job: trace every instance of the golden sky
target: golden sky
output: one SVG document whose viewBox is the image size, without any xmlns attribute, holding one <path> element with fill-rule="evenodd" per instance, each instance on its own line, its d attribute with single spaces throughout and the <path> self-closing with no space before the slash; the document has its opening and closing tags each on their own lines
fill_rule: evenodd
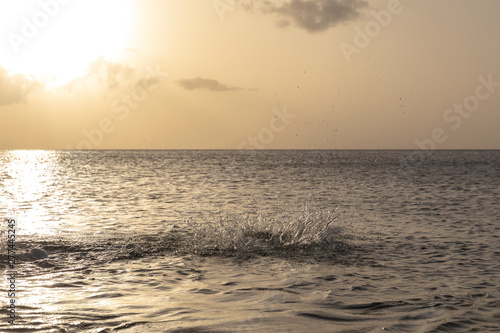
<svg viewBox="0 0 500 333">
<path fill-rule="evenodd" d="M 407 149 L 500 149 L 500 46 L 498 42 L 500 0 L 390 0 L 77 0 L 0 0 L 0 149 Z"/>
</svg>

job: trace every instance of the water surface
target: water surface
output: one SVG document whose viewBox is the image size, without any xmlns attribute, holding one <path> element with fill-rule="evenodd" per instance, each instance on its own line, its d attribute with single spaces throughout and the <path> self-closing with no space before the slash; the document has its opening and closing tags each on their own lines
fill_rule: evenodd
<svg viewBox="0 0 500 333">
<path fill-rule="evenodd" d="M 0 215 L 18 217 L 18 318 L 16 327 L 8 324 L 7 312 L 3 306 L 0 330 L 26 332 L 298 332 L 500 332 L 500 212 L 500 151 L 435 151 L 431 153 L 397 151 L 1 151 L 0 156 Z M 35 260 L 27 254 L 35 247 L 48 251 L 49 258 Z M 6 226 L 2 226 L 1 265 L 6 268 Z M 5 301 L 8 287 L 5 282 L 1 287 Z"/>
</svg>

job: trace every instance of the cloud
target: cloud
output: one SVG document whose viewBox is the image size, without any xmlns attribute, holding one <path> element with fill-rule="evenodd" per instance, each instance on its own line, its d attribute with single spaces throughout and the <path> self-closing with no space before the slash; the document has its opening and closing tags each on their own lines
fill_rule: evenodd
<svg viewBox="0 0 500 333">
<path fill-rule="evenodd" d="M 243 88 L 229 86 L 219 83 L 217 80 L 201 78 L 202 77 L 197 77 L 192 79 L 184 79 L 177 81 L 179 85 L 188 90 L 205 89 L 211 91 L 233 91 L 240 90 Z"/>
<path fill-rule="evenodd" d="M 264 1 L 261 7 L 262 12 L 266 14 L 274 14 L 279 17 L 277 23 L 278 27 L 287 27 L 293 24 L 311 33 L 321 32 L 335 26 L 340 23 L 354 19 L 359 15 L 359 10 L 368 5 L 365 0 L 291 0 L 291 1 L 280 5 L 276 5 L 270 1 Z"/>
<path fill-rule="evenodd" d="M 14 74 L 10 75 L 5 69 L 0 67 L 0 105 L 6 105 L 20 103 L 24 103 L 28 95 L 33 92 L 37 90 L 43 86 L 41 83 L 35 80 L 31 79 L 24 75 L 20 74 Z"/>
<path fill-rule="evenodd" d="M 126 80 L 131 77 L 134 73 L 134 69 L 124 64 L 107 62 L 102 58 L 100 58 L 95 61 L 89 65 L 89 73 L 95 75 L 99 78 L 99 83 L 103 83 L 109 89 L 113 89 L 119 86 L 121 82 Z"/>
<path fill-rule="evenodd" d="M 150 87 L 147 89 L 152 89 L 151 87 L 158 85 L 162 79 L 162 77 L 160 76 L 148 76 L 138 79 L 134 86 L 134 88 L 139 88 Z"/>
<path fill-rule="evenodd" d="M 134 69 L 126 65 L 118 63 L 114 63 L 106 61 L 102 57 L 95 60 L 89 64 L 86 75 L 70 82 L 64 87 L 71 91 L 74 87 L 90 86 L 103 86 L 107 90 L 112 90 L 116 88 L 133 77 L 135 73 Z"/>
</svg>

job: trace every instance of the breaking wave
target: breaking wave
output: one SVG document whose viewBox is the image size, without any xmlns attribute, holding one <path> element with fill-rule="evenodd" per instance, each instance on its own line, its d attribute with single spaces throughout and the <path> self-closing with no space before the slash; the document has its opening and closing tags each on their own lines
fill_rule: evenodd
<svg viewBox="0 0 500 333">
<path fill-rule="evenodd" d="M 340 219 L 341 215 L 334 210 L 328 211 L 314 210 L 306 207 L 300 212 L 277 218 L 270 218 L 261 213 L 233 214 L 202 222 L 191 219 L 182 224 L 165 226 L 165 231 L 157 234 L 144 234 L 129 236 L 106 236 L 102 234 L 80 234 L 60 232 L 54 236 L 38 237 L 34 235 L 19 237 L 16 249 L 18 262 L 31 266 L 35 274 L 40 269 L 81 269 L 98 264 L 104 264 L 119 260 L 131 260 L 139 258 L 166 255 L 186 256 L 192 255 L 248 258 L 254 256 L 270 256 L 292 258 L 329 258 L 337 261 L 342 259 L 356 247 L 352 244 L 353 234 L 351 228 Z M 47 255 L 39 257 L 33 256 L 34 251 L 46 251 Z M 24 271 L 29 275 L 31 269 L 25 266 Z"/>
<path fill-rule="evenodd" d="M 199 223 L 193 220 L 187 222 L 191 234 L 189 238 L 189 246 L 194 253 L 210 255 L 220 253 L 231 254 L 254 253 L 267 254 L 280 253 L 284 251 L 292 252 L 296 250 L 312 249 L 337 252 L 344 251 L 348 248 L 349 230 L 345 224 L 340 222 L 340 216 L 336 210 L 323 211 L 310 209 L 305 207 L 302 211 L 294 215 L 277 218 L 267 218 L 263 213 L 235 215 L 219 218 L 216 222 L 208 223 Z"/>
</svg>

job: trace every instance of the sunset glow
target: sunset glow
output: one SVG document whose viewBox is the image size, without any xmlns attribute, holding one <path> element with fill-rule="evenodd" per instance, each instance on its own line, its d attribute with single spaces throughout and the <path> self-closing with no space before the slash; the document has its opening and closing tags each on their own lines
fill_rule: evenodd
<svg viewBox="0 0 500 333">
<path fill-rule="evenodd" d="M 32 77 L 50 86 L 60 86 L 86 75 L 90 64 L 97 59 L 102 57 L 110 61 L 119 61 L 127 47 L 130 25 L 133 20 L 132 4 L 130 0 L 120 1 L 116 0 L 102 1 L 89 0 L 91 1 L 74 1 L 66 3 L 54 1 L 47 1 L 31 2 L 27 1 L 12 3 L 1 2 L 0 9 L 4 16 L 11 11 L 9 23 L 11 30 L 6 33 L 9 48 L 11 52 L 4 52 L 1 65 L 11 74 L 22 74 L 28 77 Z M 13 20 L 17 15 L 21 15 L 21 19 Z"/>
<path fill-rule="evenodd" d="M 12 149 L 214 149 L 373 149 L 475 149 L 496 149 L 500 140 L 496 125 L 500 120 L 500 73 L 498 69 L 500 47 L 488 37 L 500 29 L 496 15 L 500 10 L 499 1 L 486 0 L 479 3 L 462 0 L 428 1 L 390 0 L 350 1 L 334 0 L 233 1 L 88 0 L 31 0 L 27 1 L 1 1 L 0 9 L 0 122 L 9 125 L 0 132 L 1 148 Z"/>
</svg>

